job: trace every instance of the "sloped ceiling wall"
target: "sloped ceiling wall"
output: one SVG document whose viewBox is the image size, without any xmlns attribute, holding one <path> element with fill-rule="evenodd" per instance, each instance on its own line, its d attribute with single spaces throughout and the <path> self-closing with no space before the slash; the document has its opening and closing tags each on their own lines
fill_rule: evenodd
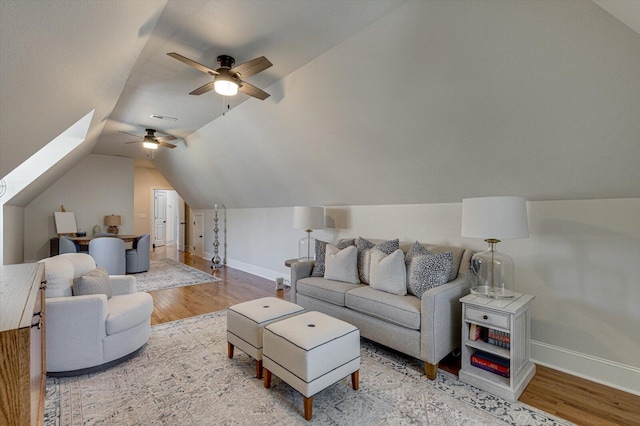
<svg viewBox="0 0 640 426">
<path fill-rule="evenodd" d="M 86 142 L 60 162 L 27 191 L 12 201 L 13 205 L 26 205 L 91 151 L 121 93 L 130 71 L 147 40 L 167 0 L 134 0 L 123 2 L 89 0 L 59 2 L 2 0 L 0 6 L 0 176 L 4 176 L 85 115 L 96 109 Z"/>
<path fill-rule="evenodd" d="M 640 197 L 640 39 L 638 35 L 592 2 L 411 1 L 269 88 L 272 97 L 264 102 L 246 102 L 199 130 L 173 151 L 159 152 L 154 164 L 193 208 L 212 208 L 215 202 L 231 207 L 261 207 L 297 205 L 384 204 L 455 202 L 470 196 L 517 194 L 535 200 Z"/>
</svg>

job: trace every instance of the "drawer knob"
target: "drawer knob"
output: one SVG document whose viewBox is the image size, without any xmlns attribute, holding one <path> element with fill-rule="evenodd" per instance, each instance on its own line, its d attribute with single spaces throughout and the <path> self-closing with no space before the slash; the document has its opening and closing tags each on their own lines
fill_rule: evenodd
<svg viewBox="0 0 640 426">
<path fill-rule="evenodd" d="M 485 316 L 484 314 L 482 318 L 485 320 L 489 319 L 488 318 L 488 317 L 485 313 Z"/>
</svg>

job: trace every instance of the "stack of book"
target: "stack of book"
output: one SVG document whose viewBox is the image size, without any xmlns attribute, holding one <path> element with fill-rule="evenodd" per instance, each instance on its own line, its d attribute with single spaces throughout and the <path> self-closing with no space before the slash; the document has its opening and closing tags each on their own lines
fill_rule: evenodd
<svg viewBox="0 0 640 426">
<path fill-rule="evenodd" d="M 469 329 L 469 339 L 474 341 L 479 340 L 498 346 L 508 349 L 510 349 L 510 333 L 480 326 L 476 324 L 472 323 Z"/>
<path fill-rule="evenodd" d="M 471 356 L 471 365 L 504 377 L 510 377 L 510 364 L 509 360 L 496 355 L 480 351 L 476 351 Z"/>
</svg>

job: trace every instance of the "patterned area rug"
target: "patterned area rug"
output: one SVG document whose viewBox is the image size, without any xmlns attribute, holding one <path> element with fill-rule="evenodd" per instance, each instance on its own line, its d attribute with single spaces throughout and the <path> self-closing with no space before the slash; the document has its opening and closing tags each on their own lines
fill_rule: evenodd
<svg viewBox="0 0 640 426">
<path fill-rule="evenodd" d="M 203 283 L 221 281 L 220 279 L 210 274 L 201 271 L 171 259 L 150 260 L 150 267 L 149 271 L 132 275 L 136 278 L 136 283 L 138 290 L 146 292 L 151 291 Z"/>
<path fill-rule="evenodd" d="M 300 395 L 274 375 L 270 389 L 265 389 L 262 381 L 255 378 L 255 362 L 237 349 L 234 359 L 228 359 L 226 353 L 226 310 L 214 313 L 154 326 L 148 343 L 137 357 L 103 372 L 71 378 L 47 378 L 45 425 L 302 425 L 307 424 L 330 425 L 533 425 L 568 425 L 572 424 L 521 403 L 511 403 L 459 382 L 455 376 L 439 370 L 436 381 L 431 381 L 422 376 L 422 363 L 363 340 L 361 346 L 360 390 L 351 390 L 349 376 L 314 396 L 312 422 L 303 420 L 303 401 Z"/>
</svg>

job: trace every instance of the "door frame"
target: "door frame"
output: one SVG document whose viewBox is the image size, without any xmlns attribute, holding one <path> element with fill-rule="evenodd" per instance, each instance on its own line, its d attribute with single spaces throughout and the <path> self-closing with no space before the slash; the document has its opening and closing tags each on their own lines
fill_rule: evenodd
<svg viewBox="0 0 640 426">
<path fill-rule="evenodd" d="M 192 213 L 194 226 L 192 228 L 192 241 L 191 241 L 194 245 L 194 252 L 193 250 L 194 255 L 198 255 L 197 254 L 196 244 L 199 238 L 200 239 L 199 235 L 202 234 L 202 253 L 200 253 L 200 257 L 204 258 L 204 252 L 205 254 L 204 245 L 204 231 L 205 227 L 204 216 L 204 212 L 199 212 L 195 213 L 195 212 Z M 196 227 L 196 221 L 197 223 L 196 217 L 201 217 L 201 228 L 199 231 Z"/>
<path fill-rule="evenodd" d="M 155 248 L 155 225 L 154 221 L 155 215 L 155 190 L 175 191 L 175 189 L 171 187 L 163 186 L 150 186 L 150 213 L 149 217 L 150 239 L 152 245 L 152 249 Z"/>
</svg>

